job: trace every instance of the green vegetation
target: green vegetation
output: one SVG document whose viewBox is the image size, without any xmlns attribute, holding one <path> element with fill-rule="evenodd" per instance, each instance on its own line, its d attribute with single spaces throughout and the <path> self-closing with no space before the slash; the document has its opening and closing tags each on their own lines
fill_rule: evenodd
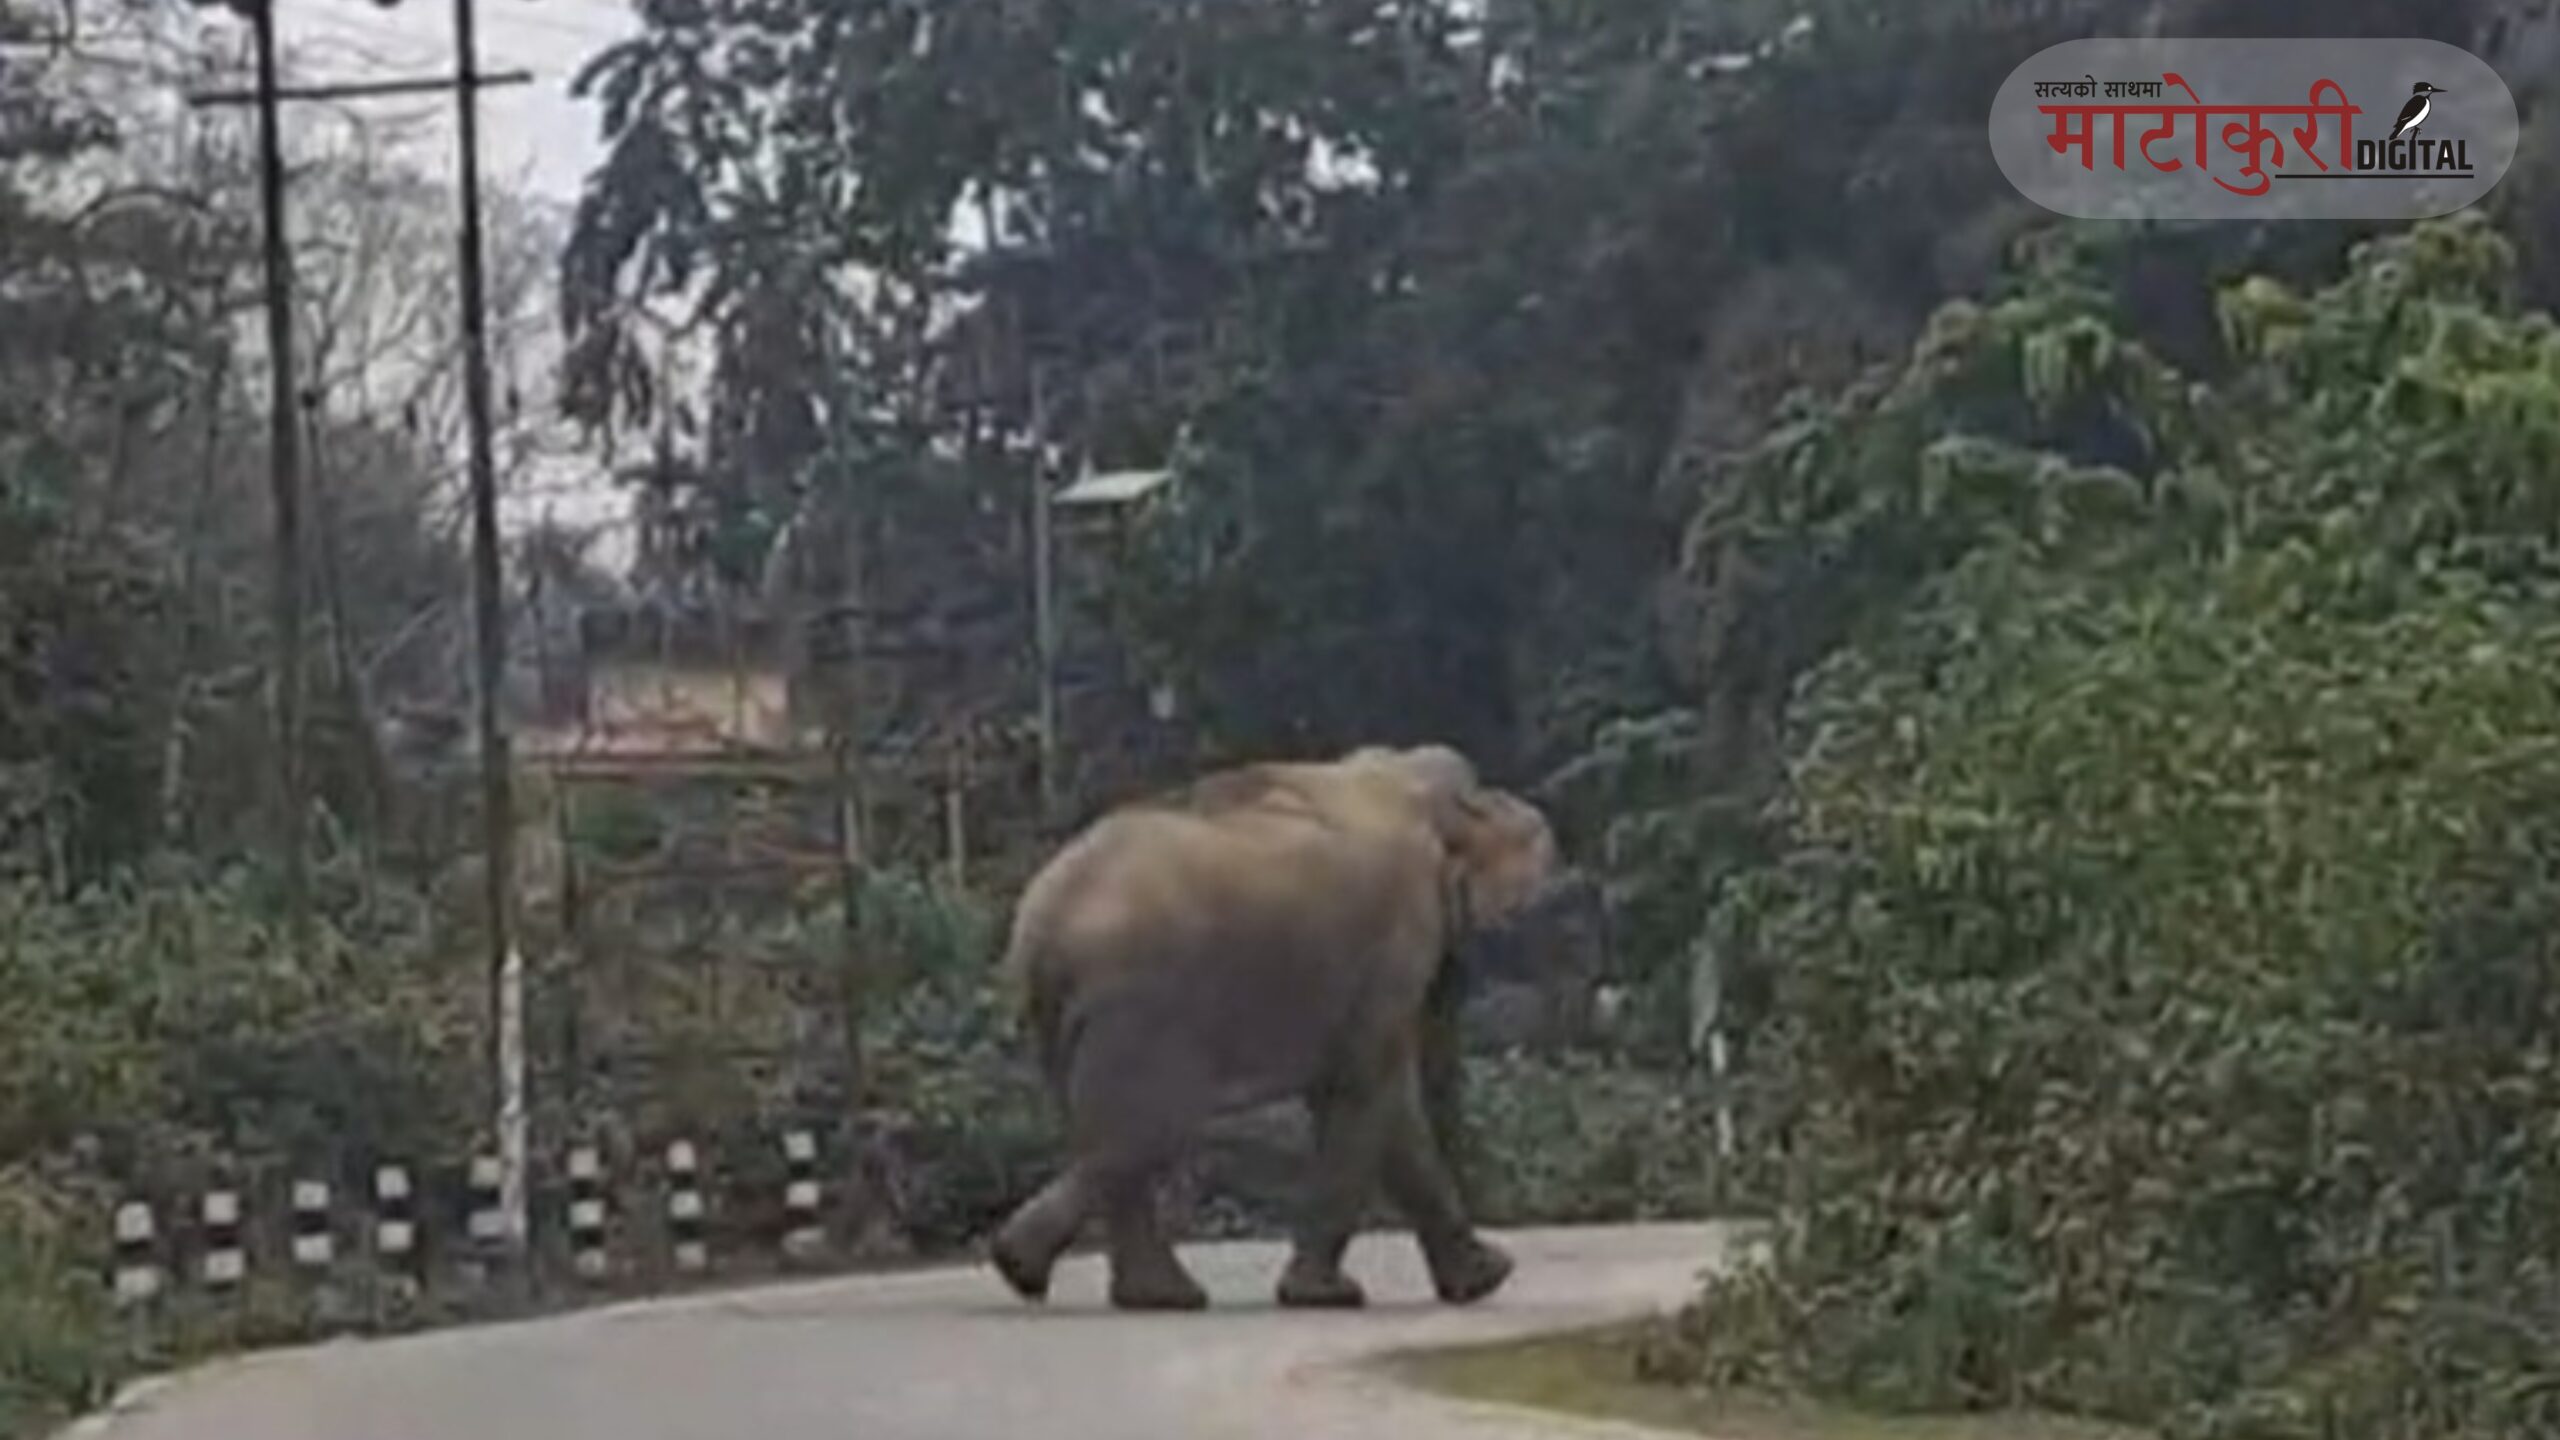
<svg viewBox="0 0 2560 1440">
<path fill-rule="evenodd" d="M 284 1339 L 308 1330 L 292 1296 L 260 1289 L 250 1313 L 235 1323 L 199 1306 L 173 1309 L 150 1354 L 136 1351 L 106 1303 L 107 1219 L 113 1204 L 131 1194 L 198 1195 L 218 1174 L 271 1187 L 285 1176 L 231 1169 L 240 1158 L 293 1161 L 304 1175 L 346 1153 L 404 1155 L 423 1163 L 455 1161 L 472 1130 L 466 1108 L 476 1093 L 467 986 L 433 965 L 409 914 L 356 914 L 315 934 L 312 966 L 296 966 L 242 882 L 161 875 L 154 883 L 101 887 L 64 900 L 23 882 L 0 889 L 0 1158 L 0 1434 L 30 1433 L 41 1421 L 99 1401 L 131 1367 L 249 1338 Z"/>
<path fill-rule="evenodd" d="M 1787 1395 L 1689 1391 L 1640 1381 L 1627 1359 L 1640 1336 L 1620 1326 L 1591 1331 L 1400 1356 L 1387 1363 L 1401 1379 L 1458 1399 L 1581 1415 L 1728 1440 L 2140 1440 L 2140 1432 L 2062 1417 L 2019 1412 L 1950 1416 L 1891 1416 Z"/>
<path fill-rule="evenodd" d="M 59 1206 L 60 1198 L 22 1176 L 0 1173 L 0 1435 L 34 1435 L 109 1394 L 118 1371 L 117 1348 L 103 1296 Z"/>
<path fill-rule="evenodd" d="M 1470 1146 L 1465 1169 L 1473 1208 L 1492 1224 L 1538 1224 L 1693 1218 L 1733 1204 L 1732 1178 L 1714 1158 L 1711 1102 L 1703 1086 L 1616 1055 L 1565 1050 L 1556 1054 L 1473 1056 L 1464 1061 L 1465 1131 Z"/>
<path fill-rule="evenodd" d="M 1864 583 L 1791 708 L 1780 861 L 1730 886 L 1717 915 L 1725 937 L 1776 968 L 1773 1063 L 1786 1069 L 1787 1239 L 1776 1274 L 1723 1286 L 1653 1342 L 1655 1371 L 1720 1384 L 1792 1384 L 1893 1409 L 2049 1405 L 2160 1424 L 2173 1436 L 2517 1435 L 2551 1425 L 2560 1384 L 2547 1327 L 2556 1175 L 2536 1139 L 2550 1105 L 2552 804 L 2560 777 L 2560 574 L 2549 538 L 2560 497 L 2560 326 L 2513 305 L 2509 247 L 2482 223 L 2442 223 L 2359 248 L 2344 278 L 2308 294 L 2254 278 L 2216 296 L 2226 364 L 2211 387 L 2189 384 L 2086 292 L 2050 279 L 2010 300 L 1942 312 L 1899 377 L 1811 412 L 1762 449 L 1723 535 L 1765 572 L 1817 547 L 1850 559 Z"/>
</svg>

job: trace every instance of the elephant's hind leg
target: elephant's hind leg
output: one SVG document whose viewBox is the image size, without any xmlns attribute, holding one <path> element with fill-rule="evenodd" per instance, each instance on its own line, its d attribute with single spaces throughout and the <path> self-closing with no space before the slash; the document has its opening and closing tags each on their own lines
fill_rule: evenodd
<svg viewBox="0 0 2560 1440">
<path fill-rule="evenodd" d="M 991 1246 L 991 1261 L 1009 1286 L 1026 1301 L 1045 1301 L 1055 1261 L 1074 1239 L 1093 1205 L 1096 1186 L 1085 1166 L 1074 1163 L 1018 1208 L 1000 1229 Z"/>
<path fill-rule="evenodd" d="M 1206 1294 L 1182 1268 L 1156 1226 L 1153 1183 L 1200 1117 L 1208 1080 L 1195 1055 L 1163 1044 L 1164 1027 L 1145 1009 L 1125 1005 L 1105 1012 L 1086 1026 L 1063 1080 L 1073 1163 L 1009 1220 L 993 1246 L 995 1264 L 1016 1291 L 1033 1301 L 1044 1297 L 1053 1265 L 1096 1209 L 1105 1214 L 1111 1241 L 1111 1298 L 1116 1307 L 1146 1309 L 1198 1309 L 1207 1303 Z"/>
</svg>

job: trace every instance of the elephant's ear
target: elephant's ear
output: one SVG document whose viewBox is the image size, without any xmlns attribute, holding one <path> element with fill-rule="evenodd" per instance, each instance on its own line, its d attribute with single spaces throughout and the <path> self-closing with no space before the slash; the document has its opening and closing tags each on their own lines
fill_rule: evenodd
<svg viewBox="0 0 2560 1440">
<path fill-rule="evenodd" d="M 1499 925 L 1522 911 L 1547 888 L 1557 872 L 1556 839 L 1543 814 L 1519 796 L 1477 784 L 1474 765 L 1442 745 L 1404 753 L 1432 823 L 1449 855 L 1449 879 L 1470 925 Z"/>
</svg>

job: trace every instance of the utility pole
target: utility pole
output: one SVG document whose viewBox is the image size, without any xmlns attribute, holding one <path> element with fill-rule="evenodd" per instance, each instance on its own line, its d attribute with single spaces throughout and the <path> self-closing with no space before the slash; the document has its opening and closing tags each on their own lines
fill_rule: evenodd
<svg viewBox="0 0 2560 1440">
<path fill-rule="evenodd" d="M 1056 620 L 1054 598 L 1054 525 L 1052 483 L 1048 462 L 1048 423 L 1040 368 L 1034 360 L 1029 374 L 1032 452 L 1030 468 L 1034 603 L 1034 642 L 1037 689 L 1037 745 L 1042 825 L 1053 826 L 1060 820 L 1061 794 Z"/>
<path fill-rule="evenodd" d="M 255 104 L 259 113 L 269 349 L 274 375 L 272 470 L 277 543 L 275 613 L 278 650 L 276 711 L 279 746 L 280 835 L 297 932 L 308 912 L 307 813 L 300 759 L 303 594 L 297 389 L 293 381 L 290 267 L 283 223 L 285 197 L 280 128 L 281 101 L 367 99 L 449 90 L 457 94 L 461 201 L 460 277 L 473 532 L 479 735 L 483 788 L 489 976 L 491 1105 L 503 1169 L 501 1201 L 511 1244 L 520 1245 L 526 1233 L 523 1179 L 525 1157 L 521 963 L 512 946 L 512 778 L 497 706 L 504 673 L 503 598 L 498 550 L 479 186 L 477 92 L 485 86 L 528 82 L 525 70 L 483 75 L 477 68 L 471 0 L 455 0 L 457 71 L 449 76 L 286 87 L 279 84 L 273 0 L 225 0 L 253 26 L 258 72 L 254 91 L 214 90 L 190 95 L 195 107 Z"/>
<path fill-rule="evenodd" d="M 460 202 L 460 281 L 473 545 L 478 736 L 481 767 L 494 1100 L 502 1169 L 501 1203 L 511 1245 L 521 1245 L 526 1235 L 524 1180 L 526 1142 L 522 1031 L 522 963 L 513 946 L 513 822 L 511 764 L 499 710 L 505 665 L 504 606 L 492 431 L 479 164 L 478 61 L 473 0 L 454 0 L 455 82 Z"/>
<path fill-rule="evenodd" d="M 274 541 L 272 615 L 275 661 L 271 678 L 276 747 L 275 839 L 283 861 L 291 942 L 297 959 L 306 958 L 309 931 L 308 810 L 301 759 L 303 683 L 303 552 L 300 517 L 300 460 L 288 242 L 285 231 L 277 48 L 273 0 L 234 0 L 251 22 L 256 59 L 266 324 L 270 369 L 270 483 Z"/>
</svg>

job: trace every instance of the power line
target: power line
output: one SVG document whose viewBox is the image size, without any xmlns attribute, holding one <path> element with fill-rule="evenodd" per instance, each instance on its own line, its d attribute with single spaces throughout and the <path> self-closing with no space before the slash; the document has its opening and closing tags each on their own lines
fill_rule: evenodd
<svg viewBox="0 0 2560 1440">
<path fill-rule="evenodd" d="M 438 92 L 454 89 L 529 83 L 533 77 L 527 70 L 512 70 L 465 78 L 431 77 L 294 86 L 275 86 L 273 96 L 280 100 L 330 100 L 357 99 Z M 254 91 L 222 90 L 190 93 L 190 102 L 197 105 L 259 103 L 263 89 Z"/>
</svg>

